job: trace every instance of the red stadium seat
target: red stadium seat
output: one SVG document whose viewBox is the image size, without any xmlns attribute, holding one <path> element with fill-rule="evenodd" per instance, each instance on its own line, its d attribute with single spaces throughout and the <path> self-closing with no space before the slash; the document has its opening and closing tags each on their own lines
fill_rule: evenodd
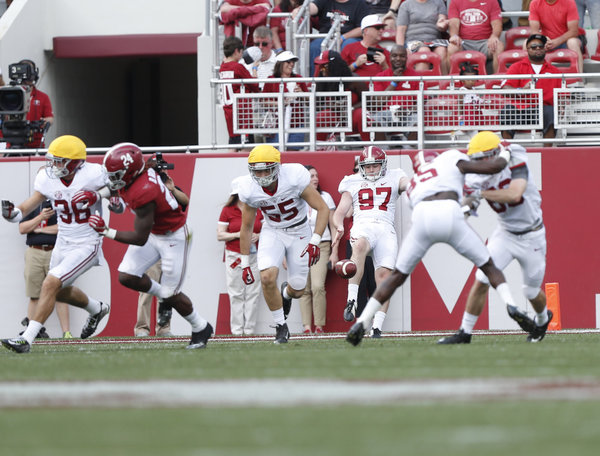
<svg viewBox="0 0 600 456">
<path fill-rule="evenodd" d="M 450 69 L 449 74 L 460 74 L 460 64 L 464 62 L 468 62 L 477 67 L 480 75 L 486 75 L 486 63 L 487 57 L 482 53 L 478 51 L 459 51 L 452 55 L 450 59 Z"/>
<path fill-rule="evenodd" d="M 507 72 L 509 66 L 523 58 L 528 56 L 527 51 L 518 49 L 512 49 L 514 50 L 504 51 L 498 55 L 498 74 L 503 74 Z"/>
<path fill-rule="evenodd" d="M 506 44 L 505 46 L 505 50 L 523 49 L 523 44 L 524 42 L 530 34 L 530 28 L 527 26 L 522 26 L 509 29 L 505 34 L 505 40 Z"/>
<path fill-rule="evenodd" d="M 439 55 L 429 51 L 419 51 L 408 55 L 406 68 L 410 68 L 416 71 L 423 76 L 441 76 L 441 59 Z M 423 62 L 428 63 L 430 68 L 428 70 L 420 71 L 415 69 L 416 65 Z M 425 84 L 425 88 L 429 88 L 439 85 L 439 81 L 429 81 Z"/>
<path fill-rule="evenodd" d="M 547 53 L 545 59 L 549 63 L 564 73 L 578 73 L 578 56 L 576 52 L 569 49 L 560 49 Z M 581 82 L 581 78 L 569 78 L 565 81 L 568 85 Z"/>
</svg>

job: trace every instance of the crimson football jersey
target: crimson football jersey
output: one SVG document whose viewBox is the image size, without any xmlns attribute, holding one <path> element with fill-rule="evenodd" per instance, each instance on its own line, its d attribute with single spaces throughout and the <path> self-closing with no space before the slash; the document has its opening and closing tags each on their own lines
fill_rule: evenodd
<svg viewBox="0 0 600 456">
<path fill-rule="evenodd" d="M 150 168 L 143 173 L 128 187 L 123 188 L 119 191 L 120 195 L 129 207 L 134 210 L 153 201 L 156 205 L 154 216 L 154 224 L 151 231 L 154 234 L 162 235 L 170 232 L 174 232 L 185 224 L 187 216 L 182 210 L 176 199 L 166 187 L 154 169 Z"/>
</svg>

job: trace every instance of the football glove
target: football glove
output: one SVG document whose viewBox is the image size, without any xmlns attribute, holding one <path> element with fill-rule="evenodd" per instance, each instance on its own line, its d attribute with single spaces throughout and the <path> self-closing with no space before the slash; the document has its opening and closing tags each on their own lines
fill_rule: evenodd
<svg viewBox="0 0 600 456">
<path fill-rule="evenodd" d="M 119 214 L 123 213 L 125 208 L 122 199 L 118 196 L 112 196 L 109 198 L 109 202 L 108 209 L 113 212 L 117 214 Z"/>
<path fill-rule="evenodd" d="M 99 193 L 95 191 L 81 190 L 74 194 L 72 201 L 73 204 L 80 205 L 81 209 L 86 209 L 94 205 L 100 198 Z"/>
<path fill-rule="evenodd" d="M 102 235 L 103 235 L 108 231 L 108 227 L 107 227 L 103 218 L 97 214 L 96 215 L 92 215 L 88 220 L 88 222 L 89 226 L 93 228 L 96 232 Z"/>
<path fill-rule="evenodd" d="M 2 216 L 7 220 L 12 223 L 18 222 L 22 220 L 22 213 L 20 209 L 15 207 L 11 201 L 7 200 L 2 200 Z"/>
</svg>

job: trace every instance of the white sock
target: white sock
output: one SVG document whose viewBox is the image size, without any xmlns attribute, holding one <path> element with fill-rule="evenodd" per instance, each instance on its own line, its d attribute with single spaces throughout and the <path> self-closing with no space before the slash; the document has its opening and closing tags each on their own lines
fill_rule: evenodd
<svg viewBox="0 0 600 456">
<path fill-rule="evenodd" d="M 28 325 L 22 336 L 26 339 L 29 344 L 32 344 L 35 339 L 37 336 L 43 325 L 42 323 L 32 320 L 30 320 Z"/>
<path fill-rule="evenodd" d="M 515 305 L 515 303 L 512 297 L 508 284 L 505 282 L 497 286 L 496 290 L 504 302 L 508 305 Z"/>
<path fill-rule="evenodd" d="M 349 282 L 348 287 L 348 294 L 347 301 L 354 300 L 356 304 L 357 300 L 357 297 L 359 288 L 359 284 L 350 284 Z"/>
<path fill-rule="evenodd" d="M 286 286 L 283 291 L 283 297 L 287 299 L 293 299 L 293 297 L 289 295 L 288 291 L 288 287 Z"/>
<path fill-rule="evenodd" d="M 190 314 L 184 317 L 191 325 L 192 329 L 192 332 L 198 332 L 202 330 L 207 326 L 208 322 L 203 318 L 194 310 Z"/>
<path fill-rule="evenodd" d="M 83 308 L 91 315 L 95 315 L 100 312 L 101 308 L 101 302 L 90 297 L 88 297 L 88 304 Z"/>
<path fill-rule="evenodd" d="M 537 313 L 536 318 L 536 323 L 538 326 L 542 326 L 546 324 L 548 320 L 547 306 L 546 308 L 546 305 L 542 311 L 543 312 Z"/>
<path fill-rule="evenodd" d="M 162 287 L 159 283 L 152 279 L 150 279 L 151 281 L 151 285 L 150 289 L 145 293 L 147 293 L 154 296 L 161 297 L 160 294 Z"/>
<path fill-rule="evenodd" d="M 274 321 L 277 325 L 282 325 L 285 323 L 285 319 L 284 315 L 283 308 L 281 308 L 270 312 L 271 313 Z"/>
<path fill-rule="evenodd" d="M 383 323 L 386 317 L 386 313 L 380 310 L 375 313 L 372 328 L 377 328 L 381 330 L 382 328 Z"/>
<path fill-rule="evenodd" d="M 363 327 L 367 328 L 372 320 L 374 316 L 377 312 L 381 310 L 382 304 L 378 302 L 375 298 L 371 297 L 368 302 L 359 318 L 358 317 L 357 321 L 363 323 Z"/>
<path fill-rule="evenodd" d="M 465 311 L 463 315 L 462 323 L 461 324 L 461 328 L 465 333 L 470 334 L 471 334 L 476 323 L 478 319 L 478 316 L 474 315 L 471 314 Z"/>
</svg>

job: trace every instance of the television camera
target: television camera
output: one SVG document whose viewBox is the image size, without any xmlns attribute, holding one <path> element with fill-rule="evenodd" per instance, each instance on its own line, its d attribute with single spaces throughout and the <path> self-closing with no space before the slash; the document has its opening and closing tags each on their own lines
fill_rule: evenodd
<svg viewBox="0 0 600 456">
<path fill-rule="evenodd" d="M 42 120 L 30 121 L 26 120 L 27 113 L 29 112 L 30 106 L 32 86 L 24 83 L 27 81 L 37 82 L 38 75 L 37 68 L 29 62 L 20 62 L 9 65 L 9 71 L 10 85 L 4 87 L 0 87 L 0 115 L 2 119 L 2 133 L 5 141 L 9 143 L 11 148 L 22 148 L 28 143 L 32 142 L 35 133 L 40 133 L 43 137 L 50 126 L 51 125 Z"/>
<path fill-rule="evenodd" d="M 164 160 L 162 152 L 155 152 L 153 159 L 152 168 L 157 172 L 163 182 L 167 182 L 168 176 L 165 172 L 166 170 L 170 170 L 174 169 L 174 163 L 169 163 L 165 160 Z"/>
</svg>

